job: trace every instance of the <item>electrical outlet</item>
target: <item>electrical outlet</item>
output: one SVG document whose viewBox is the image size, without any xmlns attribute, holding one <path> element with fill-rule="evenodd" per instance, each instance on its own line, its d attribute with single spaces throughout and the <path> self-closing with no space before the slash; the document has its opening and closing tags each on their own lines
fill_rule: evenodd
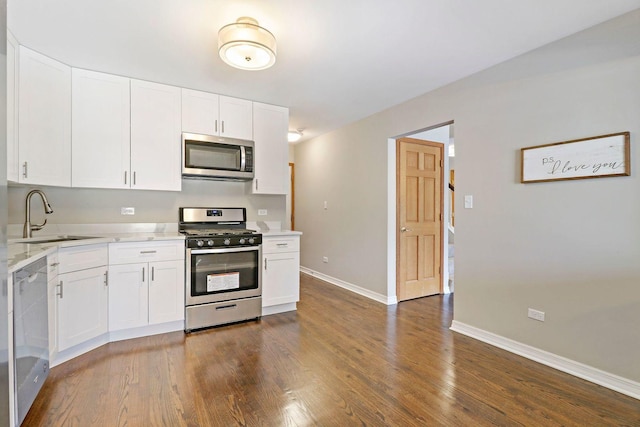
<svg viewBox="0 0 640 427">
<path fill-rule="evenodd" d="M 528 308 L 528 317 L 535 320 L 543 322 L 545 321 L 545 312 L 537 310 L 530 308 Z"/>
<path fill-rule="evenodd" d="M 322 260 L 323 260 L 323 263 L 327 263 L 329 262 L 328 257 L 324 256 Z"/>
<path fill-rule="evenodd" d="M 121 215 L 135 215 L 135 208 L 133 207 L 122 207 L 121 210 Z"/>
<path fill-rule="evenodd" d="M 268 214 L 268 210 L 266 209 L 259 209 L 258 212 L 258 216 L 264 216 Z"/>
</svg>

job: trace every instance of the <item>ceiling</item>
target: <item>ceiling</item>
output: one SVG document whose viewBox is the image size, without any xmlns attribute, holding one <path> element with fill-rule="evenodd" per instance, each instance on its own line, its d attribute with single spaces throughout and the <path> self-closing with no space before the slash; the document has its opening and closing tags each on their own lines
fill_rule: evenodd
<svg viewBox="0 0 640 427">
<path fill-rule="evenodd" d="M 640 7 L 640 0 L 286 0 L 8 0 L 8 26 L 20 43 L 75 67 L 79 67 L 290 107 L 290 129 L 304 128 L 304 139 L 316 136 L 410 99 L 530 50 Z M 260 71 L 243 71 L 230 68 L 217 57 L 217 30 L 241 16 L 252 16 L 275 35 L 278 45 L 278 60 L 271 69 Z"/>
</svg>

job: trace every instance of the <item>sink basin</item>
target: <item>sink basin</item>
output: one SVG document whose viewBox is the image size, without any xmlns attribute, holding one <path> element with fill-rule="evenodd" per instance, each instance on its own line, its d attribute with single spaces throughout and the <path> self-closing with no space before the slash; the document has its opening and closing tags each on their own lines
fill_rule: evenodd
<svg viewBox="0 0 640 427">
<path fill-rule="evenodd" d="M 21 239 L 16 241 L 16 243 L 29 244 L 34 244 L 53 243 L 58 242 L 73 241 L 87 239 L 92 239 L 97 238 L 92 236 L 73 236 L 63 235 L 61 236 L 55 236 L 45 237 L 37 238 L 39 237 L 25 239 Z"/>
</svg>

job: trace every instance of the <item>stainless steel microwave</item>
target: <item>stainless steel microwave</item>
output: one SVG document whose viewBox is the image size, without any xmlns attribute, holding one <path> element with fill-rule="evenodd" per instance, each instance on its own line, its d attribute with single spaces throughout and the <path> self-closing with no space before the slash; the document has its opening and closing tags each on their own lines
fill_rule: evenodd
<svg viewBox="0 0 640 427">
<path fill-rule="evenodd" d="M 182 175 L 185 178 L 241 181 L 254 179 L 254 143 L 251 141 L 188 133 L 182 133 Z"/>
</svg>

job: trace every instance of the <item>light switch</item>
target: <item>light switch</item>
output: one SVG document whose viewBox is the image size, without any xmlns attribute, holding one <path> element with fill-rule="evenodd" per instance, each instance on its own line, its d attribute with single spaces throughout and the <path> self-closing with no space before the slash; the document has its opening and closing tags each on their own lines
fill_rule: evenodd
<svg viewBox="0 0 640 427">
<path fill-rule="evenodd" d="M 260 216 L 264 216 L 268 214 L 268 210 L 266 209 L 259 209 L 258 211 L 258 215 Z"/>
<path fill-rule="evenodd" d="M 326 211 L 328 208 L 328 202 L 326 201 L 324 201 L 323 206 Z"/>
<path fill-rule="evenodd" d="M 464 198 L 464 207 L 465 209 L 469 209 L 473 208 L 473 196 L 471 195 L 465 195 Z"/>
</svg>

